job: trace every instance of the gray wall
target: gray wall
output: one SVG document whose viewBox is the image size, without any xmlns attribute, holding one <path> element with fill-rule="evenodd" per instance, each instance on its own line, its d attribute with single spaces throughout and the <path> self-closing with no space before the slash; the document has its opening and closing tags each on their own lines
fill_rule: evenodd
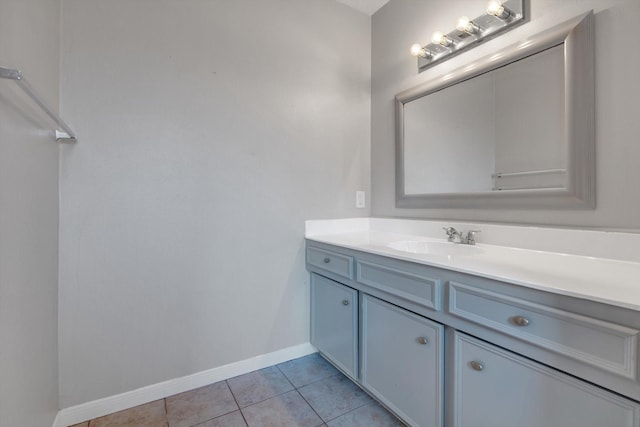
<svg viewBox="0 0 640 427">
<path fill-rule="evenodd" d="M 355 190 L 370 190 L 370 18 L 336 2 L 321 0 L 235 0 L 231 1 L 171 0 L 62 0 L 62 108 L 68 120 L 76 126 L 81 142 L 61 151 L 60 312 L 60 395 L 62 408 L 308 342 L 308 275 L 304 269 L 303 235 L 304 219 L 367 216 L 369 209 L 355 209 Z"/>
<path fill-rule="evenodd" d="M 0 427 L 50 427 L 58 408 L 57 288 L 58 247 L 58 147 L 45 119 L 11 81 L 0 79 Z M 51 105 L 57 105 L 59 84 L 59 2 L 55 0 L 0 0 L 0 66 L 21 67 L 32 84 Z"/>
<path fill-rule="evenodd" d="M 640 146 L 637 142 L 640 131 L 637 102 L 640 97 L 640 85 L 637 80 L 640 70 L 640 51 L 637 46 L 634 26 L 640 19 L 640 2 L 636 0 L 531 0 L 531 22 L 420 74 L 417 73 L 415 59 L 408 54 L 409 46 L 416 42 L 427 43 L 435 30 L 448 31 L 453 29 L 459 16 L 466 15 L 472 18 L 481 14 L 486 2 L 475 0 L 461 0 L 453 2 L 444 0 L 392 0 L 372 18 L 372 138 L 371 142 L 372 172 L 372 215 L 383 217 L 408 217 L 437 219 L 526 223 L 640 230 L 640 191 L 636 188 L 640 178 Z M 537 210 L 523 211 L 458 209 L 396 209 L 394 187 L 394 121 L 393 100 L 396 93 L 427 81 L 553 25 L 589 10 L 596 11 L 596 129 L 597 163 L 597 209 L 589 211 L 559 211 Z"/>
</svg>

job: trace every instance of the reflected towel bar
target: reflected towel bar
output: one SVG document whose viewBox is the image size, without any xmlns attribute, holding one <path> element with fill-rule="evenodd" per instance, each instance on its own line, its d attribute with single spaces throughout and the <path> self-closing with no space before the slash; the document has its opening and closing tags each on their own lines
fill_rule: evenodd
<svg viewBox="0 0 640 427">
<path fill-rule="evenodd" d="M 514 176 L 521 176 L 538 175 L 558 173 L 566 173 L 566 169 L 547 169 L 545 170 L 536 170 L 516 172 L 503 172 L 492 174 L 492 178 L 498 178 Z"/>
<path fill-rule="evenodd" d="M 563 189 L 566 187 L 560 186 L 555 186 L 533 187 L 527 187 L 521 186 L 523 187 L 512 186 L 510 187 L 504 186 L 500 187 L 493 187 L 492 190 L 495 191 L 519 190 L 537 190 L 542 189 L 546 190 L 557 189 Z"/>
<path fill-rule="evenodd" d="M 57 142 L 76 142 L 77 136 L 75 132 L 44 102 L 27 81 L 19 69 L 12 69 L 4 67 L 0 67 L 0 78 L 14 80 L 17 84 L 57 125 L 58 129 L 55 130 L 55 134 Z"/>
</svg>

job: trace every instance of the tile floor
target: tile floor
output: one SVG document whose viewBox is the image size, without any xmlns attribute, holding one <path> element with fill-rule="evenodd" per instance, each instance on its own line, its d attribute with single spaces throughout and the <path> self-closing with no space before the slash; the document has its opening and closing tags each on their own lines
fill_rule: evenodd
<svg viewBox="0 0 640 427">
<path fill-rule="evenodd" d="M 316 353 L 305 357 L 293 360 L 153 402 L 76 425 L 71 427 L 248 427 L 313 427 L 317 426 L 338 427 L 391 427 L 404 425 L 320 356 Z"/>
</svg>

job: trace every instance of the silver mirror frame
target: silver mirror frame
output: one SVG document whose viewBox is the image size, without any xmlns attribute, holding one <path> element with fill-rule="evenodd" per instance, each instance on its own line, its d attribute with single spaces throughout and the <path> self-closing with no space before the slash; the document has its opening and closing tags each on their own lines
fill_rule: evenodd
<svg viewBox="0 0 640 427">
<path fill-rule="evenodd" d="M 396 125 L 396 207 L 401 208 L 451 208 L 578 209 L 595 209 L 595 138 L 594 17 L 592 11 L 572 19 L 431 81 L 399 93 L 395 99 Z M 405 194 L 404 176 L 404 107 L 406 103 L 547 49 L 564 43 L 565 71 L 565 104 L 567 155 L 567 187 L 559 189 L 536 189 L 467 193 Z"/>
</svg>

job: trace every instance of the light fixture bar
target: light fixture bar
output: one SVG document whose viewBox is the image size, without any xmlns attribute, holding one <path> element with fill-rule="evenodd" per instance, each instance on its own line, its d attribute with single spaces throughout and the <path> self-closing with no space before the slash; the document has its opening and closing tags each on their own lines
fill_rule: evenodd
<svg viewBox="0 0 640 427">
<path fill-rule="evenodd" d="M 528 18 L 526 10 L 526 0 L 510 0 L 506 1 L 492 0 L 487 5 L 486 13 L 471 20 L 464 16 L 459 19 L 455 29 L 449 33 L 435 32 L 430 43 L 426 45 L 414 44 L 411 48 L 411 54 L 417 58 L 419 73 L 470 48 L 478 45 L 500 34 L 510 30 L 525 22 Z"/>
</svg>

